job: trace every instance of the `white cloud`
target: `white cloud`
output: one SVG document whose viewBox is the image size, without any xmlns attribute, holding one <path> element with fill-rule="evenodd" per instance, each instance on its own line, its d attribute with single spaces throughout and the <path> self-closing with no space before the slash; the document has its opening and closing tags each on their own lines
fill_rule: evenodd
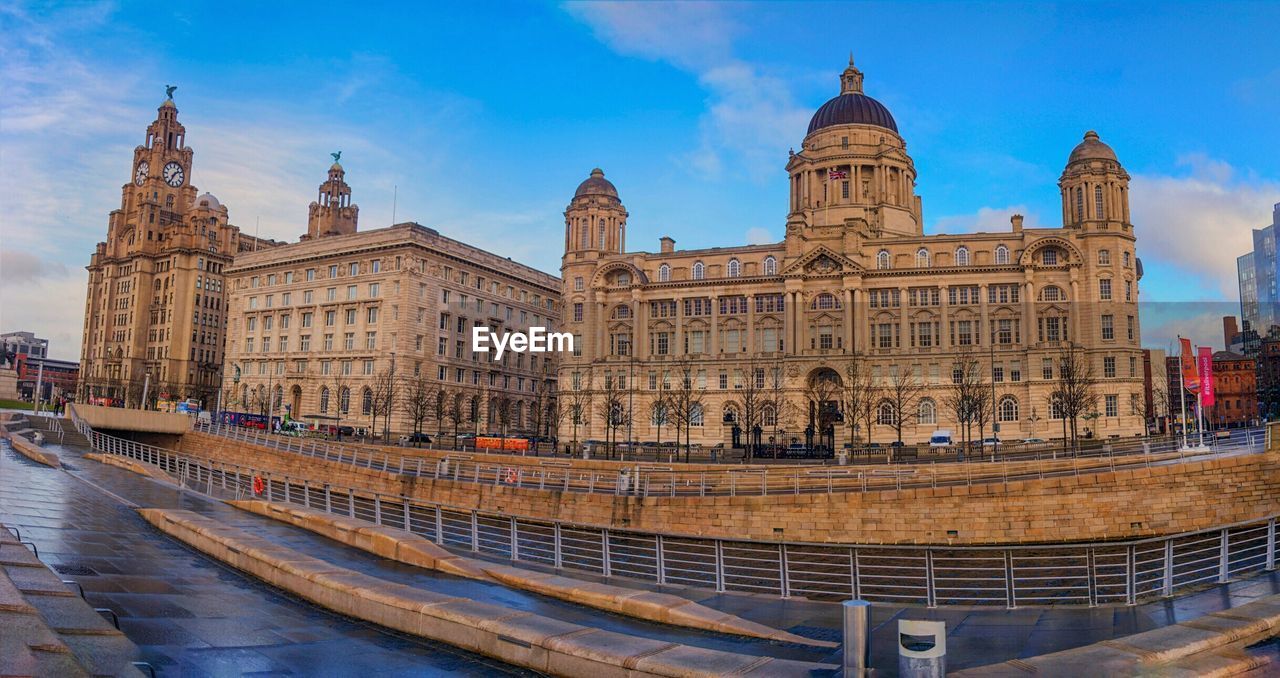
<svg viewBox="0 0 1280 678">
<path fill-rule="evenodd" d="M 802 135 L 812 111 L 796 103 L 787 79 L 771 75 L 765 70 L 733 56 L 733 43 L 740 27 L 721 5 L 710 3 L 572 3 L 565 6 L 571 14 L 591 27 L 596 37 L 619 54 L 666 62 L 695 75 L 708 94 L 707 109 L 700 122 L 700 145 L 682 159 L 687 168 L 703 175 L 718 176 L 728 167 L 738 169 L 757 182 L 774 176 L 785 157 L 786 147 Z"/>
<path fill-rule="evenodd" d="M 930 233 L 941 233 L 1002 232 L 1011 230 L 1010 216 L 1017 214 L 1024 215 L 1024 228 L 1041 228 L 1039 217 L 1025 205 L 1015 205 L 1004 207 L 982 207 L 975 213 L 963 215 L 951 215 L 938 218 L 929 230 Z"/>
<path fill-rule="evenodd" d="M 1252 250 L 1251 230 L 1270 224 L 1271 207 L 1280 197 L 1280 182 L 1243 174 L 1227 163 L 1198 154 L 1180 157 L 1178 165 L 1190 168 L 1187 176 L 1135 175 L 1131 182 L 1131 217 L 1135 224 L 1139 252 L 1147 263 L 1168 265 L 1200 281 L 1211 294 L 1221 294 L 1230 299 L 1238 295 L 1236 258 Z"/>
<path fill-rule="evenodd" d="M 57 359 L 78 360 L 83 319 L 86 281 L 83 272 L 69 267 L 59 262 L 43 259 L 21 252 L 6 250 L 0 252 L 0 286 L 4 291 L 5 302 L 0 310 L 0 331 L 31 331 L 50 341 L 50 356 Z M 14 300 L 26 300 L 31 303 L 14 303 Z"/>
</svg>

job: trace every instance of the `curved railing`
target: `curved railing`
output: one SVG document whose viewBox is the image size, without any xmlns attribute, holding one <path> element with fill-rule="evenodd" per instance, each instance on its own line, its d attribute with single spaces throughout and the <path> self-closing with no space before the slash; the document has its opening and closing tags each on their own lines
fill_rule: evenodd
<svg viewBox="0 0 1280 678">
<path fill-rule="evenodd" d="M 1173 441 L 1154 443 L 1117 443 L 1075 456 L 1019 461 L 881 465 L 877 466 L 741 465 L 712 470 L 681 470 L 679 464 L 638 463 L 618 469 L 585 468 L 569 460 L 536 458 L 489 460 L 483 454 L 445 453 L 436 458 L 390 452 L 382 448 L 357 446 L 312 439 L 268 434 L 252 429 L 219 425 L 197 425 L 197 431 L 289 453 L 393 473 L 498 486 L 647 497 L 770 495 L 858 492 L 995 484 L 1141 468 L 1251 451 L 1262 451 L 1262 433 L 1196 450 L 1179 450 Z"/>
<path fill-rule="evenodd" d="M 84 427 L 94 450 L 154 464 L 173 475 L 184 486 L 214 496 L 253 497 L 254 479 L 262 479 L 262 498 L 408 530 L 447 547 L 493 557 L 664 584 L 827 600 L 857 598 L 890 604 L 1027 606 L 1128 604 L 1227 581 L 1276 567 L 1276 517 L 1165 537 L 1113 542 L 992 546 L 899 546 L 763 542 L 615 529 L 468 508 L 341 486 L 178 452 L 105 435 Z"/>
</svg>

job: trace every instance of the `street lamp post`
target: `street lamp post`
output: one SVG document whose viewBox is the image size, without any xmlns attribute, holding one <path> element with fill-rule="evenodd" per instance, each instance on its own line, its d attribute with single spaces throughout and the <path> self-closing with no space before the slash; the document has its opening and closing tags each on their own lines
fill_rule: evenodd
<svg viewBox="0 0 1280 678">
<path fill-rule="evenodd" d="M 386 444 L 389 439 L 389 423 L 393 402 L 395 371 L 395 362 L 396 354 L 393 350 L 390 354 L 390 366 L 388 374 L 386 409 L 384 416 L 383 443 Z"/>
</svg>

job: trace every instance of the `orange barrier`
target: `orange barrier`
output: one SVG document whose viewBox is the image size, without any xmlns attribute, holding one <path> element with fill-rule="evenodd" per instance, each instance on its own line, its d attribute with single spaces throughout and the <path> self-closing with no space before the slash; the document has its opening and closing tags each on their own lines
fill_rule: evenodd
<svg viewBox="0 0 1280 678">
<path fill-rule="evenodd" d="M 480 437 L 475 438 L 475 445 L 477 449 L 491 449 L 524 452 L 529 450 L 529 444 L 528 439 L 522 438 Z"/>
</svg>

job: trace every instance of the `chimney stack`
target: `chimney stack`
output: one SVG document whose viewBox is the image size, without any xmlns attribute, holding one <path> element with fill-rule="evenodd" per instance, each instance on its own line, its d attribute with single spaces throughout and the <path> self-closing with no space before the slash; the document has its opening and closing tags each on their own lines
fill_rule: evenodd
<svg viewBox="0 0 1280 678">
<path fill-rule="evenodd" d="M 660 239 L 660 253 L 670 253 L 674 251 L 675 240 L 669 237 L 665 236 Z"/>
<path fill-rule="evenodd" d="M 1011 218 L 1012 229 L 1015 233 L 1023 231 L 1023 223 L 1024 217 L 1020 214 L 1013 214 Z"/>
</svg>

